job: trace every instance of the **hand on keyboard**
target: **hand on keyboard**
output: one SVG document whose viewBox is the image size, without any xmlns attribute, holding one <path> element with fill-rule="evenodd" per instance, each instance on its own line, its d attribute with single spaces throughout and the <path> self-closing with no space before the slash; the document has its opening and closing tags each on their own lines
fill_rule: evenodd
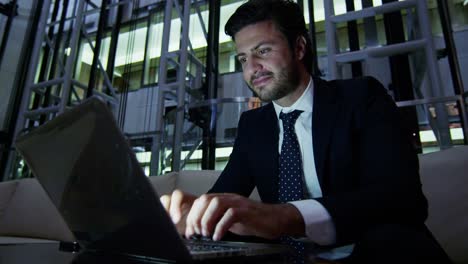
<svg viewBox="0 0 468 264">
<path fill-rule="evenodd" d="M 186 226 L 186 217 L 190 210 L 194 200 L 197 198 L 196 196 L 183 192 L 179 190 L 175 190 L 171 195 L 164 195 L 159 198 L 163 206 L 170 216 L 173 222 L 176 226 L 177 230 L 181 235 L 185 234 Z"/>
<path fill-rule="evenodd" d="M 303 219 L 296 207 L 290 204 L 269 204 L 258 202 L 236 194 L 228 193 L 214 193 L 212 194 L 205 194 L 194 200 L 186 221 L 186 227 L 185 236 L 189 237 L 195 234 L 200 234 L 206 236 L 212 236 L 213 240 L 220 240 L 229 230 L 237 235 L 250 236 L 256 236 L 269 239 L 274 239 L 283 235 L 304 236 L 305 230 Z"/>
<path fill-rule="evenodd" d="M 200 235 L 201 234 L 194 234 L 188 238 L 189 240 L 200 241 L 213 241 L 212 237 Z"/>
<path fill-rule="evenodd" d="M 177 227 L 178 233 L 185 234 L 186 239 L 195 234 L 213 238 L 213 240 L 220 240 L 229 231 L 235 234 L 245 236 L 255 236 L 270 239 L 274 239 L 284 235 L 295 236 L 304 236 L 305 232 L 304 222 L 302 217 L 297 208 L 290 204 L 269 204 L 258 202 L 236 194 L 229 193 L 205 194 L 198 197 L 176 190 L 170 195 L 165 195 L 160 198 L 163 205 Z"/>
</svg>

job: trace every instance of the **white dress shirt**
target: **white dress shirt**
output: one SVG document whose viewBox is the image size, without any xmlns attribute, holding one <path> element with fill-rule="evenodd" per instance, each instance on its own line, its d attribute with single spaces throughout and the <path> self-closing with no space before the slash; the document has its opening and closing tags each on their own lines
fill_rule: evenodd
<svg viewBox="0 0 468 264">
<path fill-rule="evenodd" d="M 305 181 L 304 192 L 307 199 L 289 202 L 293 205 L 300 211 L 304 220 L 306 234 L 309 240 L 321 245 L 328 245 L 335 242 L 335 228 L 332 219 L 328 212 L 320 203 L 313 199 L 322 197 L 322 191 L 318 179 L 315 166 L 315 162 L 313 150 L 312 131 L 313 91 L 313 82 L 311 78 L 306 89 L 299 99 L 294 104 L 289 107 L 283 107 L 274 102 L 273 103 L 278 119 L 279 125 L 279 153 L 281 153 L 281 149 L 283 138 L 283 126 L 282 121 L 279 117 L 281 112 L 288 113 L 295 110 L 299 110 L 303 111 L 295 123 L 295 131 L 300 145 L 304 175 L 304 183 Z"/>
</svg>

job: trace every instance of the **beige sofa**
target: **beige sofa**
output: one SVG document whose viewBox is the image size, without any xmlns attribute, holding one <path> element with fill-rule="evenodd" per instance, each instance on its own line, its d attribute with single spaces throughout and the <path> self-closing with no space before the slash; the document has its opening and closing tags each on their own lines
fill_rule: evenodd
<svg viewBox="0 0 468 264">
<path fill-rule="evenodd" d="M 0 243 L 50 242 L 48 240 L 70 241 L 74 241 L 74 237 L 43 189 L 36 179 L 25 179 L 0 183 Z"/>
<path fill-rule="evenodd" d="M 423 155 L 420 158 L 420 168 L 421 178 L 423 185 L 423 190 L 429 202 L 429 215 L 426 224 L 439 242 L 455 263 L 468 263 L 468 146 L 462 146 Z"/>
<path fill-rule="evenodd" d="M 427 221 L 428 226 L 443 247 L 456 263 L 468 263 L 468 146 L 462 146 L 420 156 L 421 176 L 423 184 L 423 189 L 429 201 L 429 217 Z M 38 242 L 50 240 L 73 241 L 73 236 L 46 195 L 42 188 L 34 178 L 0 183 L 0 243 L 27 242 Z M 181 171 L 150 177 L 150 181 L 159 195 L 168 194 L 177 188 L 198 195 L 205 193 L 219 176 L 220 171 Z M 252 194 L 250 198 L 260 200 L 256 190 Z"/>
<path fill-rule="evenodd" d="M 191 170 L 187 171 L 173 172 L 167 174 L 154 177 L 149 177 L 152 184 L 159 196 L 172 193 L 176 189 L 183 190 L 195 195 L 200 195 L 206 193 L 215 182 L 219 175 L 220 175 L 221 171 L 209 170 Z M 255 188 L 250 197 L 251 199 L 255 200 L 260 201 L 259 194 Z"/>
</svg>

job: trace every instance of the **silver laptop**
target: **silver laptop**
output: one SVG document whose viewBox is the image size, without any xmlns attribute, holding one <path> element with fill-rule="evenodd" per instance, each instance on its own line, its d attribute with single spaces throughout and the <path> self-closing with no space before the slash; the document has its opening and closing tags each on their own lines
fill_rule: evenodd
<svg viewBox="0 0 468 264">
<path fill-rule="evenodd" d="M 158 196 L 143 171 L 107 106 L 97 98 L 90 98 L 78 106 L 68 110 L 54 119 L 26 134 L 20 136 L 16 142 L 16 147 L 35 176 L 48 194 L 79 243 L 88 252 L 98 252 L 108 254 L 116 254 L 151 261 L 167 260 L 179 263 L 188 263 L 193 261 L 234 260 L 241 257 L 245 263 L 250 259 L 282 259 L 286 250 L 283 246 L 257 243 L 191 240 L 187 241 L 182 239 L 160 202 Z"/>
</svg>

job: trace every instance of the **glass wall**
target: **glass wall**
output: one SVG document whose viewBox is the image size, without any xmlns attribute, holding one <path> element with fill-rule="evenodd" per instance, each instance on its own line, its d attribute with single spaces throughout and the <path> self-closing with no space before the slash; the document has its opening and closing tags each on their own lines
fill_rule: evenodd
<svg viewBox="0 0 468 264">
<path fill-rule="evenodd" d="M 163 26 L 163 9 L 158 11 L 150 12 L 147 18 L 142 19 L 137 25 L 124 26 L 119 36 L 113 83 L 115 87 L 129 86 L 130 91 L 149 86 L 158 82 L 158 75 L 159 59 L 161 55 L 161 42 Z M 223 74 L 241 71 L 235 59 L 236 52 L 234 43 L 224 32 L 224 26 L 227 20 L 232 14 L 244 1 L 228 0 L 221 0 L 221 7 L 219 41 L 219 72 Z M 206 35 L 208 16 L 207 5 L 196 10 L 192 7 L 190 25 L 190 42 L 191 48 L 197 59 L 204 64 L 206 59 Z M 362 19 L 356 21 L 360 49 L 387 45 L 383 15 L 378 15 L 373 18 L 375 31 L 369 31 L 366 27 L 366 22 Z M 327 61 L 327 53 L 328 49 L 325 34 L 325 14 L 322 0 L 313 1 L 316 34 L 314 36 L 317 43 L 317 52 L 319 67 L 326 75 Z M 432 149 L 438 145 L 434 132 L 431 128 L 428 116 L 420 114 L 426 111 L 419 110 L 418 118 L 420 126 L 420 136 L 425 149 Z M 465 31 L 467 26 L 467 4 L 460 0 L 453 0 L 450 4 L 453 17 L 454 31 Z M 347 23 L 339 23 L 337 27 L 338 48 L 340 52 L 346 52 L 350 50 Z M 441 35 L 441 30 L 436 1 L 428 1 L 429 12 L 433 34 L 437 37 Z M 170 52 L 179 49 L 180 39 L 180 20 L 173 18 L 171 26 Z M 411 31 L 415 15 L 413 9 L 402 12 L 405 35 L 406 40 L 414 39 Z M 378 65 L 380 76 L 390 76 L 387 59 L 364 64 L 364 73 L 372 74 L 373 63 Z M 450 130 L 454 144 L 460 144 L 463 140 L 459 121 L 451 117 Z M 184 150 L 182 159 L 189 157 L 186 162 L 187 166 L 199 166 L 200 153 L 201 149 L 194 151 Z M 335 15 L 347 13 L 345 0 L 335 0 Z M 304 14 L 307 25 L 309 22 L 309 1 L 304 1 Z M 364 1 L 354 0 L 354 10 L 362 10 Z M 454 112 L 454 103 L 448 103 L 447 107 L 450 117 Z M 170 162 L 170 149 L 164 152 L 166 162 Z M 202 132 L 192 129 L 187 135 L 195 133 L 199 139 Z M 146 147 L 145 156 L 142 160 L 147 160 L 151 150 Z M 382 0 L 375 0 L 371 2 L 375 6 L 382 5 Z M 412 64 L 417 63 L 418 55 L 411 56 Z M 108 48 L 107 37 L 103 42 L 103 49 Z M 89 54 L 86 47 L 87 43 L 83 43 L 84 54 Z M 380 80 L 388 87 L 390 79 Z M 84 65 L 79 73 L 86 74 Z M 89 65 L 83 54 L 83 63 Z M 168 123 L 166 131 L 170 129 L 172 125 Z M 222 170 L 222 164 L 216 167 Z M 417 106 L 422 109 L 427 109 L 422 106 Z M 105 65 L 105 58 L 101 58 Z M 204 22 L 200 22 L 200 16 Z M 192 146 L 197 142 L 191 142 Z M 105 49 L 101 54 L 106 53 Z"/>
<path fill-rule="evenodd" d="M 163 9 L 148 13 L 148 17 L 140 18 L 138 23 L 132 22 L 126 22 L 132 25 L 123 25 L 119 36 L 116 54 L 113 83 L 116 87 L 120 87 L 127 81 L 131 91 L 158 82 L 158 73 L 159 59 L 161 55 L 161 44 L 163 25 Z M 219 41 L 219 73 L 228 73 L 240 70 L 235 59 L 235 45 L 224 32 L 224 26 L 228 18 L 243 1 L 221 0 L 221 7 Z M 207 28 L 208 12 L 206 5 L 199 15 L 196 10 L 192 10 L 190 25 L 190 39 L 191 47 L 200 62 L 205 63 L 207 42 L 205 36 Z M 326 57 L 328 48 L 326 44 L 323 0 L 313 0 L 316 33 L 315 37 L 317 45 L 320 68 L 326 68 Z M 385 27 L 384 29 L 383 16 L 375 16 L 376 32 L 375 36 L 369 36 L 365 29 L 363 20 L 357 20 L 359 44 L 363 48 L 369 47 L 369 38 L 375 38 L 373 45 L 386 45 Z M 86 40 L 82 40 L 76 71 L 77 79 L 86 84 L 88 79 L 90 67 L 93 57 L 93 52 Z M 454 30 L 466 30 L 468 23 L 468 6 L 461 0 L 452 0 L 451 9 Z M 337 38 L 339 42 L 339 50 L 343 52 L 349 51 L 347 23 L 340 23 L 337 27 Z M 171 28 L 170 51 L 175 51 L 179 49 L 180 37 L 180 20 L 173 18 Z M 437 9 L 436 1 L 428 1 L 433 32 L 436 36 L 442 34 Z M 100 60 L 103 66 L 106 67 L 110 44 L 110 32 L 106 32 L 102 42 L 100 54 Z M 335 0 L 335 14 L 342 14 L 346 12 L 345 0 Z M 309 22 L 308 1 L 304 1 L 304 15 L 308 24 Z M 355 11 L 363 9 L 361 0 L 354 0 Z M 381 0 L 373 0 L 375 6 L 381 5 Z M 98 87 L 102 87 L 102 78 L 97 81 Z M 204 25 L 202 26 L 199 17 L 203 17 Z M 403 11 L 405 25 L 408 20 Z M 409 32 L 406 32 L 407 39 L 410 39 Z M 409 27 L 405 26 L 405 30 Z"/>
<path fill-rule="evenodd" d="M 94 83 L 97 91 L 106 93 L 105 85 L 108 80 L 121 96 L 128 97 L 128 104 L 143 111 L 135 111 L 135 115 L 145 113 L 145 120 L 150 120 L 144 130 L 128 133 L 133 142 L 140 161 L 148 170 L 151 157 L 152 136 L 144 136 L 154 131 L 154 118 L 149 110 L 149 100 L 154 101 L 152 96 L 135 96 L 140 92 L 158 88 L 159 76 L 159 69 L 162 52 L 164 21 L 164 4 L 160 2 L 141 7 L 135 6 L 126 9 L 120 24 L 118 34 L 113 36 L 116 18 L 115 11 L 110 12 L 109 18 L 100 38 L 99 64 Z M 205 66 L 207 54 L 208 4 L 197 5 L 193 5 L 190 10 L 189 49 L 192 58 L 187 66 L 187 70 L 191 75 L 201 74 L 196 71 L 198 65 Z M 245 1 L 242 0 L 221 0 L 219 32 L 219 52 L 218 57 L 220 78 L 241 70 L 237 61 L 234 42 L 224 32 L 224 25 L 233 12 Z M 464 0 L 448 0 L 453 24 L 461 69 L 468 69 L 468 55 L 466 50 L 468 35 L 468 2 Z M 200 140 L 203 135 L 201 126 L 191 121 L 188 107 L 175 111 L 185 111 L 186 118 L 185 122 L 182 158 L 186 168 L 200 168 Z M 309 25 L 309 4 L 313 4 L 314 14 L 315 38 L 317 45 L 318 66 L 326 76 L 327 71 L 327 56 L 328 48 L 325 33 L 325 14 L 322 0 L 304 1 L 304 17 Z M 97 31 L 90 30 L 86 38 L 81 36 L 74 71 L 74 78 L 85 87 L 89 84 L 96 43 Z M 369 30 L 368 22 L 361 19 L 356 21 L 359 45 L 360 49 L 383 46 L 387 43 L 383 15 L 378 15 L 372 18 L 373 30 Z M 225 138 L 226 132 L 232 140 L 235 135 L 235 126 L 226 125 L 226 121 L 237 123 L 238 115 L 230 117 L 228 121 L 224 117 L 230 108 L 223 102 L 219 107 L 220 111 L 217 120 L 222 131 L 218 131 L 216 169 L 222 170 L 233 142 Z M 444 46 L 436 0 L 427 1 L 431 25 L 439 55 L 439 66 L 442 74 L 449 76 L 449 69 L 444 50 Z M 438 146 L 437 133 L 432 129 L 430 117 L 434 118 L 433 105 L 417 106 L 420 135 L 424 147 L 433 148 Z M 370 60 L 363 64 L 363 73 L 376 76 L 388 89 L 391 85 L 388 59 Z M 171 161 L 172 130 L 174 125 L 171 109 L 177 106 L 165 109 L 165 140 L 160 162 L 166 171 Z M 459 144 L 463 140 L 459 118 L 455 117 L 459 110 L 453 102 L 443 102 L 449 118 L 452 144 Z M 181 22 L 175 8 L 172 13 L 169 52 L 179 51 L 181 46 Z M 335 32 L 339 43 L 338 48 L 341 53 L 350 51 L 348 25 L 340 22 Z M 424 65 L 424 61 L 419 61 L 417 53 L 410 56 L 413 79 L 421 78 L 418 85 L 422 85 L 428 80 L 424 69 L 418 69 L 416 65 Z M 411 40 L 414 17 L 412 10 L 404 10 L 402 14 L 406 40 Z M 362 10 L 364 2 L 377 6 L 382 4 L 382 0 L 354 0 L 354 10 Z M 337 15 L 346 13 L 346 0 L 334 0 L 335 11 Z M 96 28 L 99 16 L 94 14 L 86 18 L 86 27 Z M 166 77 L 170 80 L 176 78 L 177 68 L 175 64 L 168 66 L 169 70 Z M 37 68 L 44 67 L 50 69 L 49 60 L 43 56 Z M 66 47 L 70 32 L 65 30 L 60 46 Z M 76 90 L 71 98 L 83 98 L 86 89 Z M 447 96 L 453 94 L 452 85 L 444 85 Z M 246 110 L 245 103 L 235 103 L 242 106 L 234 109 Z M 64 60 L 69 55 L 70 49 L 65 49 Z M 140 118 L 140 116 L 127 116 L 127 120 Z M 464 74 L 464 84 L 468 83 L 468 75 Z M 231 94 L 220 91 L 219 95 Z M 204 87 L 189 87 L 194 90 Z M 223 89 L 232 89 L 235 87 L 223 87 Z M 203 71 L 200 78 L 206 77 Z M 109 74 L 106 80 L 105 71 Z M 95 8 L 90 5 L 89 10 Z M 422 93 L 423 98 L 428 96 Z"/>
</svg>

